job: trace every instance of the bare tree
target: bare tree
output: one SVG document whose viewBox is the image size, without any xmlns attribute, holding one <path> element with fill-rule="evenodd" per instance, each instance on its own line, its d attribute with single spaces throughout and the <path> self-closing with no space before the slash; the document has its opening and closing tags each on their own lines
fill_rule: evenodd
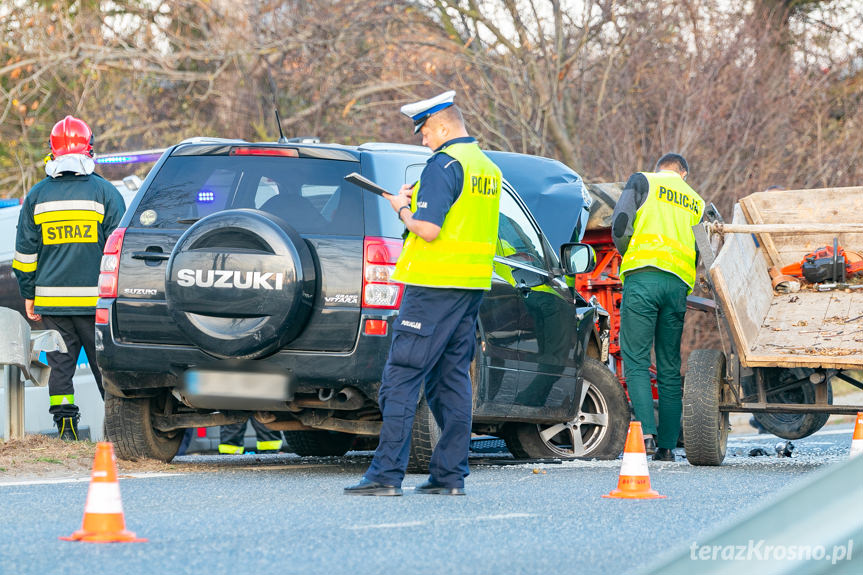
<svg viewBox="0 0 863 575">
<path fill-rule="evenodd" d="M 709 0 L 646 0 L 624 3 L 590 0 L 578 3 L 555 0 L 428 0 L 419 3 L 429 16 L 428 32 L 413 45 L 435 65 L 419 75 L 431 83 L 459 86 L 461 102 L 489 146 L 554 156 L 593 180 L 620 180 L 639 169 L 649 169 L 660 154 L 671 149 L 683 152 L 692 160 L 695 186 L 727 211 L 734 199 L 773 183 L 793 185 L 843 185 L 860 180 L 859 151 L 843 149 L 859 115 L 852 105 L 856 96 L 841 87 L 860 74 L 849 54 L 860 54 L 863 41 L 812 17 L 818 12 L 844 11 L 839 20 L 859 26 L 863 21 L 860 7 L 851 2 L 762 1 L 752 9 Z M 816 49 L 838 39 L 847 48 L 841 60 L 831 57 L 829 49 Z M 853 170 L 831 171 L 833 157 L 843 157 Z M 794 42 L 779 41 L 789 33 Z M 762 22 L 766 10 L 773 20 Z M 832 178 L 815 177 L 830 171 Z"/>
<path fill-rule="evenodd" d="M 68 113 L 80 116 L 92 124 L 100 150 L 167 145 L 185 137 L 202 135 L 267 139 L 277 134 L 273 106 L 280 107 L 286 131 L 343 140 L 373 139 L 386 132 L 392 116 L 379 114 L 375 103 L 392 99 L 395 90 L 417 81 L 387 74 L 387 49 L 400 33 L 402 15 L 391 2 L 347 0 L 205 2 L 200 0 L 76 1 L 41 3 L 14 0 L 0 8 L 0 184 L 11 195 L 23 194 L 40 176 L 39 159 L 45 155 L 48 132 L 54 123 Z"/>
<path fill-rule="evenodd" d="M 695 187 L 727 212 L 735 198 L 777 182 L 787 187 L 859 183 L 863 179 L 859 146 L 861 42 L 863 11 L 856 0 L 807 1 L 764 0 L 740 7 L 716 0 L 638 0 L 622 3 L 605 0 L 369 0 L 155 1 L 149 0 L 32 2 L 9 0 L 0 9 L 0 182 L 7 194 L 22 194 L 37 179 L 50 125 L 67 113 L 79 114 L 93 124 L 100 150 L 161 146 L 195 134 L 272 140 L 277 132 L 271 109 L 278 105 L 287 132 L 350 143 L 374 139 L 411 139 L 395 111 L 400 103 L 454 86 L 476 132 L 487 147 L 551 156 L 566 162 L 589 180 L 621 180 L 636 170 L 649 168 L 660 153 L 673 149 L 686 153 L 692 162 Z"/>
</svg>

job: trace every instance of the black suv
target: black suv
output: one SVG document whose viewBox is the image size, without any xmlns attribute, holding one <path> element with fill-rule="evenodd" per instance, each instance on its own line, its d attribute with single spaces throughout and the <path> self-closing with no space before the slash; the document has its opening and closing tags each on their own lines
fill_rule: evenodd
<svg viewBox="0 0 863 575">
<path fill-rule="evenodd" d="M 341 455 L 350 450 L 358 436 L 377 436 L 382 423 L 376 396 L 404 286 L 388 281 L 402 246 L 403 226 L 386 201 L 343 180 L 356 171 L 391 190 L 418 179 L 430 152 L 424 147 L 374 143 L 359 146 L 295 143 L 251 143 L 236 140 L 192 139 L 165 150 L 104 248 L 96 329 L 98 357 L 106 388 L 106 432 L 123 458 L 149 457 L 169 461 L 176 454 L 184 428 L 228 424 L 253 416 L 274 430 L 284 430 L 288 449 L 302 455 Z M 559 260 L 516 191 L 506 182 L 500 203 L 500 238 L 492 289 L 485 296 L 479 318 L 477 353 L 472 366 L 474 432 L 503 437 L 516 457 L 618 457 L 630 418 L 626 396 L 612 373 L 598 360 L 585 357 L 588 348 L 601 349 L 594 323 L 597 308 L 567 286 Z M 559 161 L 517 154 L 489 153 L 509 181 L 537 182 L 533 194 L 580 179 Z M 418 406 L 411 451 L 411 470 L 422 470 L 437 439 L 437 427 L 423 398 Z M 573 223 L 573 239 L 580 239 L 589 212 L 589 199 L 579 187 L 565 216 Z M 592 249 L 570 244 L 567 265 L 587 272 L 593 265 Z"/>
</svg>

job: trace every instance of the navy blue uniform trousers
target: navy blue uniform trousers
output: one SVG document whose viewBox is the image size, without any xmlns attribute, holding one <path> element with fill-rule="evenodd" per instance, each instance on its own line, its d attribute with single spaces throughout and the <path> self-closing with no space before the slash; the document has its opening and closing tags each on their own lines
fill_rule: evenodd
<svg viewBox="0 0 863 575">
<path fill-rule="evenodd" d="M 469 371 L 475 348 L 477 315 L 483 294 L 481 290 L 450 289 L 407 286 L 399 312 L 393 326 L 393 338 L 379 393 L 379 403 L 383 418 L 380 441 L 372 462 L 365 475 L 366 479 L 389 485 L 401 486 L 409 459 L 411 432 L 421 386 L 425 384 L 425 396 L 441 432 L 430 462 L 430 479 L 433 483 L 450 487 L 464 487 L 464 479 L 468 474 L 468 455 L 471 429 L 472 397 Z"/>
</svg>

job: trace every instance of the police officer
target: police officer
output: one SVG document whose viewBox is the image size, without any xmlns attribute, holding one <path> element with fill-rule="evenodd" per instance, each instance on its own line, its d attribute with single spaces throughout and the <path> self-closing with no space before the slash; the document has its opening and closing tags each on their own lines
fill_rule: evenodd
<svg viewBox="0 0 863 575">
<path fill-rule="evenodd" d="M 45 166 L 47 177 L 39 182 L 28 192 L 20 211 L 13 265 L 28 318 L 35 321 L 42 320 L 46 328 L 57 330 L 63 338 L 68 352 L 48 352 L 47 358 L 51 371 L 49 379 L 50 411 L 62 440 L 78 440 L 79 408 L 75 405 L 73 379 L 80 351 L 83 346 L 100 392 L 104 398 L 101 375 L 95 359 L 95 311 L 98 298 L 98 282 L 102 252 L 106 239 L 118 224 L 125 210 L 124 200 L 116 188 L 94 172 L 93 135 L 88 125 L 80 119 L 67 116 L 53 127 L 49 141 L 51 154 Z"/>
<path fill-rule="evenodd" d="M 276 453 L 282 448 L 282 439 L 281 432 L 271 430 L 252 417 L 247 421 L 220 426 L 220 442 L 218 449 L 220 454 L 243 454 L 245 450 L 244 443 L 244 437 L 248 421 L 251 422 L 256 434 L 256 447 L 258 453 Z"/>
<path fill-rule="evenodd" d="M 469 367 L 474 354 L 476 322 L 483 291 L 490 289 L 498 226 L 501 173 L 466 131 L 461 113 L 452 101 L 456 92 L 450 91 L 436 97 L 402 107 L 401 112 L 414 120 L 414 133 L 421 132 L 424 144 L 434 151 L 415 186 L 403 186 L 398 195 L 386 196 L 409 232 L 392 278 L 407 285 L 398 316 L 393 323 L 393 337 L 379 392 L 379 403 L 383 418 L 379 444 L 370 466 L 359 483 L 344 490 L 347 495 L 402 495 L 401 485 L 408 462 L 411 430 L 420 388 L 424 383 L 427 402 L 442 432 L 431 458 L 429 480 L 415 489 L 422 494 L 464 495 L 464 479 L 467 475 L 472 407 Z"/>
<path fill-rule="evenodd" d="M 687 296 L 692 290 L 696 277 L 696 248 L 692 227 L 701 221 L 705 201 L 685 182 L 689 167 L 683 156 L 670 152 L 659 159 L 654 172 L 639 172 L 629 178 L 612 215 L 612 232 L 614 243 L 623 257 L 620 269 L 623 291 L 621 310 L 620 341 L 628 390 L 636 418 L 643 426 L 646 452 L 659 461 L 674 461 L 673 449 L 679 437 L 682 407 L 681 364 L 680 350 Z M 658 435 L 650 384 L 651 347 L 655 352 L 656 360 L 659 416 Z"/>
</svg>

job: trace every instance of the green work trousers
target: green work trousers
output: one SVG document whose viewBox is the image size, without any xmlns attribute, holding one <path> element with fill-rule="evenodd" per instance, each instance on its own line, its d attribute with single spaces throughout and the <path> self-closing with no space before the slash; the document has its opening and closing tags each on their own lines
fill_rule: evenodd
<svg viewBox="0 0 863 575">
<path fill-rule="evenodd" d="M 657 447 L 672 449 L 676 446 L 679 435 L 682 406 L 681 362 L 680 349 L 688 290 L 688 286 L 674 274 L 652 269 L 648 271 L 631 272 L 625 277 L 621 309 L 620 342 L 627 388 L 636 418 L 642 425 L 643 433 L 656 435 Z M 657 432 L 650 382 L 651 348 L 655 349 L 657 378 L 659 423 Z"/>
</svg>

